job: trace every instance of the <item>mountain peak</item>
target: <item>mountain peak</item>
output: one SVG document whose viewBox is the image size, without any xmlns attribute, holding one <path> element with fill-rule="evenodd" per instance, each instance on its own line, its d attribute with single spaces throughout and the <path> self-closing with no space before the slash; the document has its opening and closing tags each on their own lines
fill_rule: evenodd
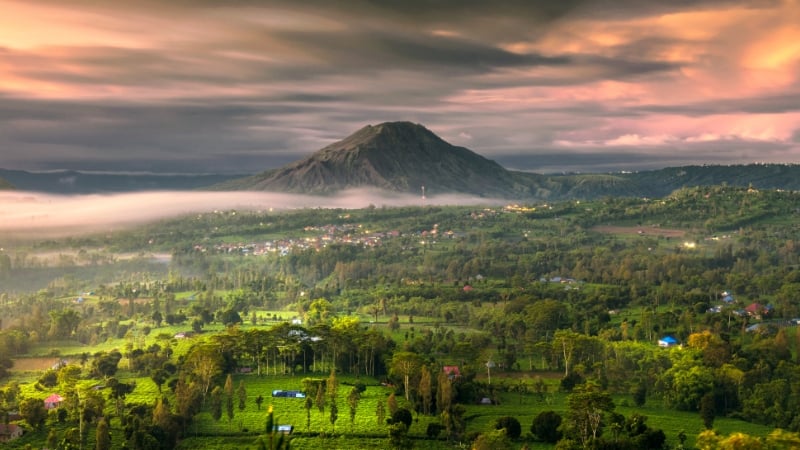
<svg viewBox="0 0 800 450">
<path fill-rule="evenodd" d="M 245 184 L 235 187 L 247 189 L 310 193 L 330 193 L 351 188 L 370 187 L 399 192 L 419 193 L 423 185 L 429 193 L 460 193 L 474 195 L 500 197 L 518 196 L 511 174 L 498 164 L 464 148 L 451 145 L 422 125 L 406 121 L 399 121 L 365 126 L 344 139 L 329 145 L 306 158 L 278 169 L 248 178 Z"/>
</svg>

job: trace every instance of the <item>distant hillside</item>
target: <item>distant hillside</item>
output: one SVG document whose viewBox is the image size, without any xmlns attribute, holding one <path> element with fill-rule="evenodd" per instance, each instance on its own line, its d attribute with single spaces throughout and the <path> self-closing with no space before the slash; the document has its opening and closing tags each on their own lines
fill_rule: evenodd
<svg viewBox="0 0 800 450">
<path fill-rule="evenodd" d="M 535 176 L 515 176 L 495 162 L 487 159 L 467 149 L 449 144 L 421 125 L 405 122 L 389 122 L 363 128 L 346 138 L 322 149 L 304 159 L 275 170 L 267 171 L 255 176 L 218 185 L 215 189 L 257 190 L 318 194 L 330 194 L 344 189 L 370 187 L 397 192 L 421 194 L 423 185 L 429 194 L 458 193 L 490 197 L 530 197 L 536 194 L 536 185 L 530 185 Z"/>
<path fill-rule="evenodd" d="M 641 189 L 641 196 L 662 197 L 680 188 L 700 186 L 726 185 L 745 187 L 751 186 L 760 189 L 780 189 L 790 191 L 800 191 L 800 165 L 794 164 L 750 164 L 744 165 L 719 166 L 721 165 L 675 167 L 658 170 L 623 174 L 621 176 L 636 183 Z"/>
<path fill-rule="evenodd" d="M 511 171 L 465 148 L 451 145 L 421 125 L 408 122 L 388 122 L 364 127 L 348 137 L 324 148 L 306 158 L 280 168 L 266 171 L 254 176 L 233 180 L 213 186 L 217 190 L 256 190 L 313 194 L 331 194 L 349 188 L 369 187 L 398 192 L 420 194 L 423 185 L 428 195 L 452 193 L 525 200 L 589 199 L 607 196 L 616 197 L 661 197 L 683 187 L 722 185 L 793 190 L 800 190 L 800 165 L 689 166 L 631 173 L 549 175 Z"/>
<path fill-rule="evenodd" d="M 96 173 L 76 171 L 32 172 L 18 170 L 0 169 L 0 178 L 20 190 L 69 194 L 80 194 L 114 192 L 126 192 L 152 190 L 189 190 L 201 188 L 235 178 L 241 178 L 243 175 L 197 174 L 139 174 L 117 173 Z"/>
<path fill-rule="evenodd" d="M 11 190 L 15 189 L 14 185 L 2 178 L 0 178 L 0 190 Z"/>
</svg>

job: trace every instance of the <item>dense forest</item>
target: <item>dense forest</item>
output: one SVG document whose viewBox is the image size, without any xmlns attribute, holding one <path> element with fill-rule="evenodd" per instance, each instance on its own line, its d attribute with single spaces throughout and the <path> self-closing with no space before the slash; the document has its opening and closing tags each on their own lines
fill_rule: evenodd
<svg viewBox="0 0 800 450">
<path fill-rule="evenodd" d="M 0 384 L 0 409 L 54 449 L 94 441 L 98 448 L 174 448 L 198 432 L 191 428 L 205 412 L 216 418 L 238 398 L 232 384 L 242 376 L 302 376 L 306 414 L 327 409 L 335 435 L 339 398 L 348 400 L 354 422 L 362 377 L 390 387 L 385 443 L 400 448 L 430 446 L 409 437 L 454 446 L 467 441 L 474 449 L 546 445 L 558 448 L 682 448 L 687 440 L 678 430 L 649 427 L 645 417 L 614 412 L 621 400 L 635 408 L 655 401 L 665 410 L 693 412 L 710 431 L 716 418 L 736 419 L 780 430 L 762 437 L 741 436 L 763 447 L 728 447 L 736 439 L 708 431 L 688 440 L 701 448 L 783 448 L 800 430 L 800 194 L 724 186 L 685 188 L 661 199 L 624 198 L 482 207 L 372 207 L 360 210 L 312 209 L 267 212 L 225 211 L 193 215 L 118 232 L 32 242 L 8 242 L 0 254 Z M 470 429 L 467 405 L 507 402 L 510 395 L 563 399 L 563 408 L 546 408 L 523 427 L 531 433 L 521 436 L 519 417 L 499 417 L 494 432 Z M 14 361 L 44 354 L 78 362 L 33 373 L 15 370 Z M 43 411 L 40 396 L 57 388 L 70 403 L 58 413 Z M 149 402 L 128 402 L 138 378 L 158 387 Z M 87 425 L 116 435 L 113 447 L 99 437 L 86 438 Z M 428 419 L 426 432 L 412 433 L 411 414 Z M 355 380 L 352 391 L 337 394 L 338 379 Z M 63 423 L 63 433 L 49 437 L 44 424 Z M 271 427 L 249 435 L 274 443 Z M 76 379 L 101 388 L 79 391 Z"/>
</svg>

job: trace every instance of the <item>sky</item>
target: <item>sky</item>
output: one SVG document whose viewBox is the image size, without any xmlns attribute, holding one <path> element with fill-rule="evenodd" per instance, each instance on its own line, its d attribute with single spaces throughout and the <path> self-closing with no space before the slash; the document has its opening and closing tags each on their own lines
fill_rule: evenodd
<svg viewBox="0 0 800 450">
<path fill-rule="evenodd" d="M 11 169 L 194 173 L 252 173 L 278 167 L 311 154 L 369 124 L 401 120 L 419 122 L 452 144 L 464 146 L 511 169 L 550 173 L 564 171 L 594 172 L 649 169 L 690 164 L 732 164 L 758 162 L 800 163 L 800 0 L 506 0 L 305 1 L 226 0 L 0 0 L 0 167 Z"/>
</svg>

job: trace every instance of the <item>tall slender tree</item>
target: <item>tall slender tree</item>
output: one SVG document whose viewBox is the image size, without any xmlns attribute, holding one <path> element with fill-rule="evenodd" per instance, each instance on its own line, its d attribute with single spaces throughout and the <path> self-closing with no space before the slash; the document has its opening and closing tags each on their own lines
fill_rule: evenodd
<svg viewBox="0 0 800 450">
<path fill-rule="evenodd" d="M 432 380 L 431 373 L 427 365 L 423 365 L 421 370 L 419 386 L 418 387 L 418 392 L 422 401 L 423 414 L 427 415 L 431 414 L 432 400 Z"/>
<path fill-rule="evenodd" d="M 350 417 L 351 429 L 355 426 L 354 425 L 358 404 L 361 396 L 358 387 L 353 386 L 349 393 L 347 398 L 349 410 Z"/>
<path fill-rule="evenodd" d="M 238 406 L 239 410 L 242 411 L 244 410 L 246 406 L 247 394 L 244 383 L 244 380 L 240 380 L 240 382 L 237 388 Z"/>
<path fill-rule="evenodd" d="M 222 417 L 222 413 L 223 393 L 219 386 L 215 386 L 210 395 L 211 405 L 211 413 L 212 417 L 215 421 L 219 421 Z"/>
<path fill-rule="evenodd" d="M 228 418 L 229 426 L 234 417 L 234 390 L 233 385 L 232 378 L 231 374 L 228 374 L 224 386 L 225 409 Z"/>
<path fill-rule="evenodd" d="M 330 405 L 330 421 L 332 425 L 333 430 L 335 433 L 335 423 L 338 419 L 338 406 L 337 402 L 338 390 L 338 381 L 335 373 L 335 369 L 336 368 L 332 369 L 329 377 L 326 381 L 326 390 Z"/>
</svg>

